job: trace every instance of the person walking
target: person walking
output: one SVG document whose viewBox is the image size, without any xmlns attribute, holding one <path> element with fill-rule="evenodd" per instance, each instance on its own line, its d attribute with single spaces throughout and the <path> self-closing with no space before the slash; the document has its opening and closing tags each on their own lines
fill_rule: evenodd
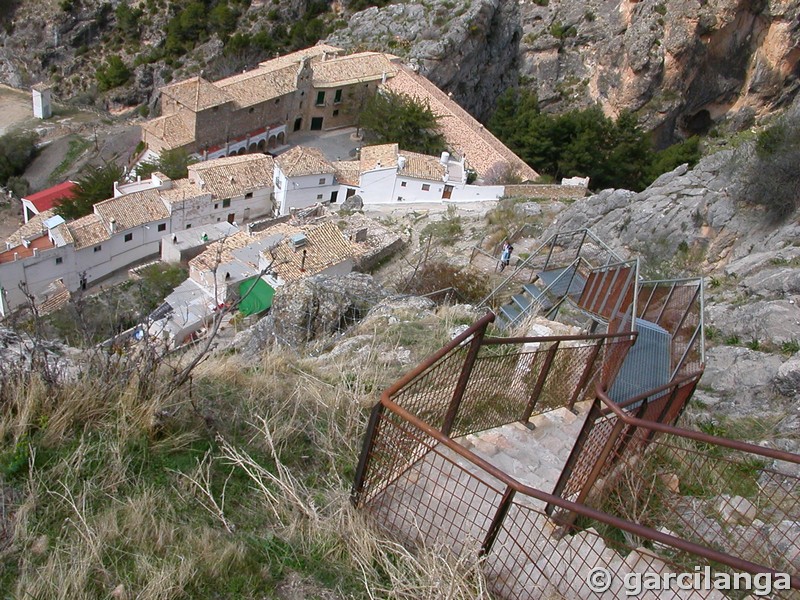
<svg viewBox="0 0 800 600">
<path fill-rule="evenodd" d="M 513 247 L 507 239 L 503 244 L 503 248 L 501 253 L 500 268 L 501 273 L 510 263 L 511 255 Z"/>
</svg>

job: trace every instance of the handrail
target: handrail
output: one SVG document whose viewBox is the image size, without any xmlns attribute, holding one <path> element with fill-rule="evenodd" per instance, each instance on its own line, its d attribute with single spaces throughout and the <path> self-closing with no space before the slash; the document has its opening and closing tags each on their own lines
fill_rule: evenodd
<svg viewBox="0 0 800 600">
<path fill-rule="evenodd" d="M 489 324 L 495 320 L 495 316 L 493 312 L 488 312 L 463 332 L 454 338 L 447 344 L 434 353 L 425 358 L 417 367 L 407 373 L 388 388 L 384 392 L 382 396 L 388 394 L 387 398 L 395 394 L 401 389 L 432 366 L 450 352 L 460 346 L 476 332 L 481 329 L 485 329 Z"/>
<path fill-rule="evenodd" d="M 603 404 L 621 420 L 627 424 L 633 426 L 690 439 L 712 445 L 720 446 L 747 453 L 754 454 L 777 460 L 800 464 L 800 456 L 787 452 L 759 446 L 737 440 L 732 440 L 660 423 L 645 420 L 625 414 L 607 395 L 602 385 L 599 381 L 596 385 L 597 396 Z M 650 391 L 628 400 L 625 405 L 640 401 L 649 396 L 664 390 L 665 386 Z M 688 380 L 692 379 L 696 373 L 685 378 Z M 674 387 L 674 382 L 665 388 Z"/>
<path fill-rule="evenodd" d="M 618 403 L 612 401 L 617 408 L 621 409 L 638 403 L 657 394 L 683 385 L 695 378 L 699 378 L 703 371 L 701 370 L 685 376 L 679 379 L 672 379 L 667 383 L 655 388 L 652 388 L 644 392 Z M 611 412 L 616 412 L 606 408 L 602 413 L 604 417 Z"/>
<path fill-rule="evenodd" d="M 387 391 L 383 392 L 380 402 L 386 408 L 405 420 L 457 454 L 469 461 L 516 492 L 575 513 L 618 528 L 638 536 L 700 556 L 710 561 L 721 563 L 736 570 L 754 573 L 779 573 L 774 569 L 714 550 L 700 545 L 605 513 L 585 505 L 576 503 L 526 485 L 519 482 L 443 434 L 392 401 Z M 796 589 L 800 589 L 800 577 L 790 575 L 791 586 Z"/>
<path fill-rule="evenodd" d="M 580 256 L 571 262 L 568 266 L 564 267 L 562 272 L 547 286 L 542 290 L 540 295 L 532 300 L 531 304 L 509 322 L 509 327 L 520 321 L 530 313 L 530 308 L 535 302 L 542 308 L 545 306 L 538 300 L 552 288 L 574 267 L 576 272 L 582 259 L 589 264 L 591 264 Z M 570 275 L 574 278 L 574 270 Z"/>
<path fill-rule="evenodd" d="M 544 336 L 514 337 L 485 337 L 483 341 L 483 345 L 498 345 L 519 344 L 537 342 L 570 341 L 581 341 L 585 340 L 589 341 L 603 339 L 623 337 L 636 337 L 637 332 L 633 331 L 627 332 L 605 333 L 566 335 Z"/>
</svg>

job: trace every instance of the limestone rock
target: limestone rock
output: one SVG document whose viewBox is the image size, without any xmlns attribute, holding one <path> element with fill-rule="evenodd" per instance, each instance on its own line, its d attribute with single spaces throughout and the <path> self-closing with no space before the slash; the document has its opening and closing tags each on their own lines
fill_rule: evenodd
<svg viewBox="0 0 800 600">
<path fill-rule="evenodd" d="M 783 395 L 792 397 L 797 395 L 800 390 L 800 356 L 796 354 L 779 367 L 775 380 L 776 389 Z"/>
<path fill-rule="evenodd" d="M 716 509 L 725 524 L 748 524 L 753 522 L 757 515 L 757 509 L 750 501 L 743 497 L 739 496 L 733 496 L 723 495 L 717 500 Z"/>
</svg>

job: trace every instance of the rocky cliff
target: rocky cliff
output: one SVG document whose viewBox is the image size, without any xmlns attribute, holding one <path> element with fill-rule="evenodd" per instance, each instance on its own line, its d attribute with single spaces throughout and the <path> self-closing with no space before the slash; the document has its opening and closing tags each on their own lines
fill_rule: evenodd
<svg viewBox="0 0 800 600">
<path fill-rule="evenodd" d="M 421 71 L 481 119 L 489 117 L 497 93 L 517 82 L 535 92 L 545 110 L 557 112 L 598 103 L 612 117 L 623 110 L 637 111 L 646 127 L 654 132 L 661 145 L 695 133 L 707 133 L 715 123 L 728 120 L 734 129 L 750 125 L 755 118 L 788 104 L 797 93 L 800 1 L 792 0 L 753 1 L 745 0 L 653 0 L 606 2 L 599 0 L 522 0 L 518 3 L 483 0 L 457 4 L 440 0 L 433 2 L 398 4 L 379 9 L 373 8 L 352 17 L 349 28 L 329 38 L 348 47 L 377 47 L 397 53 L 419 63 Z"/>
</svg>

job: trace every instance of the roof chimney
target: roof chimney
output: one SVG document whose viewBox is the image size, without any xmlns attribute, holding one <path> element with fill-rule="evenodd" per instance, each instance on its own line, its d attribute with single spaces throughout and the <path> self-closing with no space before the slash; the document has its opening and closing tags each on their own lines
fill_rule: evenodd
<svg viewBox="0 0 800 600">
<path fill-rule="evenodd" d="M 110 226 L 110 230 L 112 234 L 117 232 L 116 231 L 117 227 L 116 226 L 116 222 L 115 218 L 111 218 L 109 222 Z"/>
</svg>

